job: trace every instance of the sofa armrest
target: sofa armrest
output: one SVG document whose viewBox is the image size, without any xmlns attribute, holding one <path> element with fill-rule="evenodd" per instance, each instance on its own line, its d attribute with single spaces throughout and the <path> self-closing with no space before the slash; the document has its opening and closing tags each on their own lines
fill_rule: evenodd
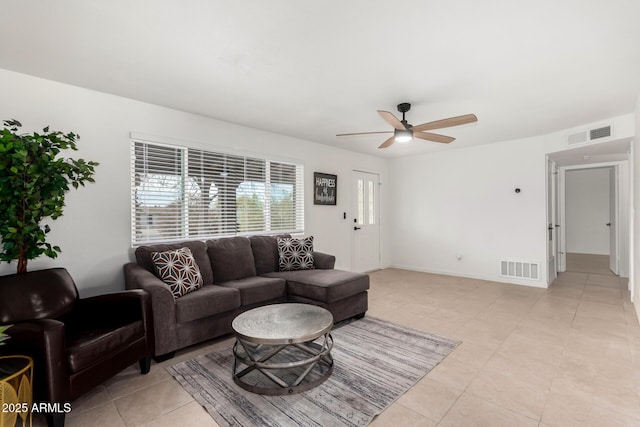
<svg viewBox="0 0 640 427">
<path fill-rule="evenodd" d="M 126 289 L 141 289 L 149 293 L 151 300 L 151 304 L 153 315 L 153 328 L 155 340 L 155 350 L 154 354 L 161 355 L 173 351 L 177 348 L 177 326 L 176 307 L 174 297 L 169 287 L 165 283 L 143 267 L 135 263 L 127 263 L 124 267 Z"/>
<path fill-rule="evenodd" d="M 319 252 L 313 252 L 314 258 L 314 265 L 316 269 L 334 269 L 335 261 L 335 256 Z"/>
<path fill-rule="evenodd" d="M 0 347 L 2 354 L 17 354 L 31 356 L 34 361 L 34 401 L 39 400 L 51 402 L 70 402 L 70 390 L 68 364 L 66 353 L 65 326 L 62 322 L 51 319 L 37 319 L 28 321 L 16 323 L 7 331 L 11 338 L 6 341 L 6 345 Z"/>
</svg>

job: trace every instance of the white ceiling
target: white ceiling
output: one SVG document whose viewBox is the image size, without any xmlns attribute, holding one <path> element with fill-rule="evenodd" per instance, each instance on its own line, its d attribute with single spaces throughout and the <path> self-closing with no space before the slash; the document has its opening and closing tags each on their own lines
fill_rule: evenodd
<svg viewBox="0 0 640 427">
<path fill-rule="evenodd" d="M 437 1 L 433 0 L 329 0 L 313 2 L 294 0 L 182 0 L 52 0 L 3 1 L 0 7 L 0 68 L 12 70 L 318 142 L 372 154 L 394 157 L 445 148 L 441 144 L 419 141 L 377 150 L 385 135 L 336 138 L 335 133 L 384 130 L 389 128 L 375 112 L 379 109 L 395 112 L 398 102 L 410 102 L 414 105 L 406 118 L 414 124 L 475 112 L 479 122 L 438 131 L 457 138 L 449 147 L 460 147 L 549 133 L 632 112 L 640 87 L 640 0 L 484 0 Z"/>
</svg>

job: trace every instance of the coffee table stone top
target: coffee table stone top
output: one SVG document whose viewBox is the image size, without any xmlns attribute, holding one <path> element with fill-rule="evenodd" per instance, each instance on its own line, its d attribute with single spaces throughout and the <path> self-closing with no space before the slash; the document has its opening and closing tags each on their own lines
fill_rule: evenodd
<svg viewBox="0 0 640 427">
<path fill-rule="evenodd" d="M 289 303 L 285 304 L 276 304 L 255 308 L 239 315 L 232 321 L 232 327 L 237 337 L 246 341 L 258 344 L 288 344 L 305 342 L 316 338 L 330 331 L 333 325 L 333 316 L 329 311 L 321 307 L 308 304 Z"/>
</svg>

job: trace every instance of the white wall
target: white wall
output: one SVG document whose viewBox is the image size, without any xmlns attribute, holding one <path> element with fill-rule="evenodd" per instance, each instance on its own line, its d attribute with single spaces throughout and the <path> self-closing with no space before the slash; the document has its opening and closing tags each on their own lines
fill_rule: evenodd
<svg viewBox="0 0 640 427">
<path fill-rule="evenodd" d="M 334 148 L 294 138 L 240 126 L 196 115 L 7 71 L 0 69 L 0 119 L 16 119 L 22 122 L 24 132 L 38 130 L 49 124 L 55 130 L 72 131 L 80 134 L 79 151 L 72 156 L 100 162 L 95 178 L 96 183 L 68 194 L 65 215 L 51 224 L 50 242 L 60 245 L 63 251 L 57 259 L 42 258 L 29 262 L 30 270 L 62 265 L 71 272 L 83 296 L 125 288 L 121 266 L 132 258 L 130 238 L 130 131 L 183 140 L 200 148 L 214 147 L 228 151 L 234 150 L 302 161 L 305 166 L 305 234 L 315 236 L 315 245 L 318 250 L 336 255 L 338 268 L 349 269 L 351 265 L 351 224 L 342 217 L 345 211 L 350 219 L 351 195 L 349 181 L 353 168 L 379 173 L 383 182 L 388 174 L 387 160 Z M 338 206 L 314 206 L 312 202 L 312 179 L 314 171 L 338 174 Z M 381 242 L 383 267 L 388 264 L 388 232 L 383 228 Z M 0 274 L 15 273 L 15 265 L 3 263 L 0 267 Z M 388 206 L 382 193 L 382 218 L 388 218 Z"/>
<path fill-rule="evenodd" d="M 502 142 L 458 150 L 451 150 L 392 160 L 391 168 L 392 185 L 390 201 L 394 204 L 391 246 L 391 264 L 396 267 L 536 286 L 546 287 L 546 249 L 547 237 L 545 181 L 546 153 L 567 149 L 566 136 L 574 130 L 565 130 L 556 133 L 529 138 Z M 540 280 L 536 281 L 500 277 L 499 272 L 499 260 L 506 259 L 539 262 L 541 266 Z M 633 135 L 634 127 L 632 114 L 610 119 L 616 130 L 616 136 L 621 138 Z M 590 128 L 588 123 L 576 129 Z M 514 191 L 516 187 L 522 189 L 518 195 Z"/>
<path fill-rule="evenodd" d="M 565 178 L 565 197 L 566 251 L 570 253 L 578 253 L 606 255 L 610 255 L 610 237 L 609 228 L 605 225 L 610 222 L 610 200 L 609 196 L 610 190 L 610 167 L 608 168 L 600 168 L 573 170 L 566 171 Z"/>
</svg>

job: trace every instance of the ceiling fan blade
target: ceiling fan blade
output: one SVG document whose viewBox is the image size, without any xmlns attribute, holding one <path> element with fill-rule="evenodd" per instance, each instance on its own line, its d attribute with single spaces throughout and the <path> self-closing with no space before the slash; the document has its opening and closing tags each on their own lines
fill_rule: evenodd
<svg viewBox="0 0 640 427">
<path fill-rule="evenodd" d="M 376 131 L 372 132 L 366 132 L 350 133 L 336 134 L 336 136 L 344 136 L 361 135 L 376 134 L 393 133 L 393 131 Z"/>
<path fill-rule="evenodd" d="M 378 110 L 377 111 L 382 118 L 393 127 L 396 129 L 401 130 L 405 130 L 406 128 L 403 123 L 390 112 L 386 111 Z"/>
<path fill-rule="evenodd" d="M 381 149 L 386 148 L 392 145 L 395 141 L 395 136 L 392 136 L 384 142 L 377 148 Z"/>
<path fill-rule="evenodd" d="M 473 114 L 468 114 L 466 115 L 458 116 L 426 123 L 414 126 L 413 130 L 417 131 L 421 131 L 437 129 L 455 126 L 475 122 L 477 121 L 477 117 Z"/>
<path fill-rule="evenodd" d="M 414 132 L 413 135 L 415 138 L 419 138 L 425 140 L 442 143 L 449 143 L 455 140 L 455 138 L 447 136 L 436 134 L 425 132 Z"/>
</svg>

